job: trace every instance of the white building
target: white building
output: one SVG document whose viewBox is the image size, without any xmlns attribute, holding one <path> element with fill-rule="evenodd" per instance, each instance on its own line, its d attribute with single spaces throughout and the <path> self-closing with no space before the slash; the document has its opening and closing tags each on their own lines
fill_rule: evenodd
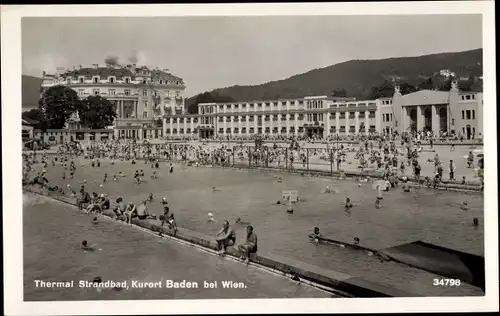
<svg viewBox="0 0 500 316">
<path fill-rule="evenodd" d="M 56 74 L 43 74 L 42 90 L 58 85 L 64 85 L 73 89 L 77 92 L 80 98 L 85 98 L 91 95 L 98 95 L 108 99 L 117 106 L 117 117 L 114 124 L 115 138 L 156 138 L 164 136 L 162 126 L 166 115 L 181 115 L 185 113 L 185 104 L 184 93 L 186 86 L 182 79 L 173 75 L 166 70 L 150 69 L 144 66 L 137 68 L 135 64 L 123 66 L 108 65 L 104 67 L 95 64 L 90 68 L 79 67 L 70 71 L 59 68 Z M 73 129 L 81 128 L 76 112 L 68 121 L 68 128 Z"/>
</svg>

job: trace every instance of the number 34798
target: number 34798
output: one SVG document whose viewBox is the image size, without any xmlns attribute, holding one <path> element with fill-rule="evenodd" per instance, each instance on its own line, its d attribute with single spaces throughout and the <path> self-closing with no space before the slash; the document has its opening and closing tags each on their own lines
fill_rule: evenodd
<svg viewBox="0 0 500 316">
<path fill-rule="evenodd" d="M 460 286 L 461 284 L 461 283 L 459 279 L 433 279 L 433 285 L 436 286 Z"/>
</svg>

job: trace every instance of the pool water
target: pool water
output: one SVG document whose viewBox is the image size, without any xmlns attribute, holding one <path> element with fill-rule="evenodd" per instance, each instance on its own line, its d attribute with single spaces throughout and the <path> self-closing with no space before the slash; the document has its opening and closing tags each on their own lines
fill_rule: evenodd
<svg viewBox="0 0 500 316">
<path fill-rule="evenodd" d="M 324 237 L 352 243 L 354 237 L 358 237 L 362 246 L 378 250 L 419 240 L 479 255 L 484 255 L 483 210 L 483 199 L 482 195 L 433 190 L 424 188 L 405 193 L 400 189 L 384 194 L 381 210 L 373 207 L 377 194 L 370 184 L 359 185 L 351 180 L 338 180 L 246 169 L 240 170 L 176 165 L 172 174 L 168 174 L 168 164 L 162 163 L 158 179 L 149 179 L 152 172 L 149 166 L 141 162 L 135 165 L 125 162 L 117 162 L 114 166 L 103 160 L 100 168 L 90 168 L 90 160 L 82 160 L 76 163 L 78 169 L 73 180 L 62 180 L 60 175 L 63 170 L 60 166 L 48 168 L 48 179 L 61 187 L 69 183 L 76 189 L 86 180 L 89 191 L 106 192 L 112 197 L 122 196 L 127 201 L 138 203 L 152 191 L 157 200 L 148 209 L 158 215 L 161 211 L 160 198 L 166 196 L 179 226 L 214 236 L 221 227 L 223 221 L 228 220 L 236 231 L 238 244 L 244 240 L 245 225 L 234 224 L 237 217 L 252 224 L 259 239 L 259 253 L 284 256 L 325 268 L 345 273 L 377 283 L 397 288 L 416 295 L 434 296 L 457 295 L 484 295 L 479 289 L 464 284 L 458 288 L 435 288 L 431 281 L 438 276 L 427 272 L 391 262 L 384 263 L 362 251 L 355 251 L 330 245 L 314 245 L 307 237 L 315 225 L 319 227 Z M 295 205 L 294 214 L 287 214 L 285 205 L 277 205 L 283 190 L 298 190 L 302 201 Z M 136 169 L 145 170 L 147 183 L 135 185 L 132 176 Z M 350 197 L 354 206 L 350 217 L 345 213 L 343 205 L 346 197 Z M 124 172 L 128 176 L 112 182 L 112 173 Z M 466 212 L 460 210 L 460 202 L 468 200 L 470 209 Z M 214 213 L 217 223 L 207 223 L 208 212 Z M 338 192 L 334 194 L 322 193 L 327 185 Z M 478 218 L 481 225 L 477 228 L 472 226 L 474 216 Z M 108 183 L 102 183 L 103 174 L 108 173 Z M 282 183 L 276 180 L 277 175 L 282 178 Z M 214 186 L 219 189 L 215 192 L 211 190 Z"/>
<path fill-rule="evenodd" d="M 24 246 L 24 299 L 28 301 L 155 299 L 205 299 L 228 298 L 309 298 L 334 297 L 330 294 L 311 287 L 232 260 L 209 254 L 192 247 L 187 247 L 176 242 L 151 235 L 139 229 L 121 224 L 111 220 L 101 219 L 97 225 L 92 224 L 91 217 L 80 212 L 75 208 L 48 198 L 30 194 L 23 194 Z M 99 292 L 93 288 L 36 288 L 34 280 L 55 281 L 69 281 L 90 280 L 99 275 L 103 280 L 124 281 L 149 281 L 153 282 L 169 280 L 198 282 L 200 288 L 170 289 L 165 288 L 120 290 L 104 289 Z M 221 288 L 221 281 L 243 282 L 246 287 L 237 289 Z M 87 253 L 80 249 L 80 244 L 85 238 L 89 244 L 103 250 Z M 218 289 L 203 289 L 203 281 L 218 281 Z"/>
</svg>

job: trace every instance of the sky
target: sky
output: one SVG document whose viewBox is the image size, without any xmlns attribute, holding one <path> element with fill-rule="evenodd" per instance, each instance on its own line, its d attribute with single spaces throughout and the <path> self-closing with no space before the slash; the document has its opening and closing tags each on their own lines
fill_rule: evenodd
<svg viewBox="0 0 500 316">
<path fill-rule="evenodd" d="M 285 78 L 311 70 L 354 59 L 379 59 L 393 57 L 416 56 L 435 53 L 464 51 L 483 47 L 481 15 L 417 15 L 397 16 L 386 15 L 382 16 L 264 16 L 232 17 L 76 17 L 67 18 L 41 17 L 23 17 L 22 22 L 22 74 L 41 77 L 42 71 L 53 72 L 57 67 L 90 66 L 97 63 L 103 65 L 107 56 L 118 56 L 121 63 L 128 63 L 134 57 L 138 60 L 138 64 L 168 69 L 175 75 L 183 78 L 187 85 L 186 93 L 188 97 L 202 92 L 234 85 L 256 85 Z"/>
</svg>

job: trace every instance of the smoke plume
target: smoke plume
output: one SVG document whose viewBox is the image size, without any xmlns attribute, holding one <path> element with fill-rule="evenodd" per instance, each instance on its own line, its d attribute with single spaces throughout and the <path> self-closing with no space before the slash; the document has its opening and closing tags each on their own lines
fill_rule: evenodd
<svg viewBox="0 0 500 316">
<path fill-rule="evenodd" d="M 119 57 L 115 56 L 108 56 L 105 60 L 105 64 L 108 65 L 118 65 L 119 59 Z"/>
<path fill-rule="evenodd" d="M 135 64 L 138 66 L 145 66 L 146 64 L 146 57 L 145 53 L 140 51 L 141 52 L 134 52 L 132 56 L 128 59 L 130 63 Z"/>
</svg>

